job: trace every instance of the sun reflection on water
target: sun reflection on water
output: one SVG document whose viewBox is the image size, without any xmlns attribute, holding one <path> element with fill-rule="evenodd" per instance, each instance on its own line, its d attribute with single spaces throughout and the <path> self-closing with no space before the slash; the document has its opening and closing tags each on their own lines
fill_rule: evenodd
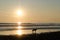
<svg viewBox="0 0 60 40">
<path fill-rule="evenodd" d="M 22 27 L 20 26 L 17 27 L 18 30 L 16 32 L 17 35 L 22 35 L 22 29 L 21 31 Z"/>
<path fill-rule="evenodd" d="M 19 27 L 21 24 L 21 22 L 16 23 L 18 24 Z"/>
<path fill-rule="evenodd" d="M 16 32 L 17 35 L 22 35 L 22 29 L 21 31 L 22 27 L 21 25 L 20 27 L 21 23 L 22 22 L 18 22 L 18 27 L 17 28 L 18 30 Z"/>
</svg>

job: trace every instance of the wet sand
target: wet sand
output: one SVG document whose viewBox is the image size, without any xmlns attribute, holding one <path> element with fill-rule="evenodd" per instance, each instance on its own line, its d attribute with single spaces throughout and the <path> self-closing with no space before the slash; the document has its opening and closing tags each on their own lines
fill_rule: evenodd
<svg viewBox="0 0 60 40">
<path fill-rule="evenodd" d="M 31 34 L 19 35 L 0 35 L 0 40 L 60 40 L 60 31 L 56 32 L 49 32 L 37 34 Z"/>
</svg>

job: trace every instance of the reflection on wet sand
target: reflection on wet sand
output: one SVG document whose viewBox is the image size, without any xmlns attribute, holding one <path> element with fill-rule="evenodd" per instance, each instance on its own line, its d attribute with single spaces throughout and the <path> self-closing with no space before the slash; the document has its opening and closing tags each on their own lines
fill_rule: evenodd
<svg viewBox="0 0 60 40">
<path fill-rule="evenodd" d="M 22 29 L 21 31 L 22 26 L 18 26 L 17 28 L 18 30 L 16 32 L 17 35 L 22 35 Z"/>
</svg>

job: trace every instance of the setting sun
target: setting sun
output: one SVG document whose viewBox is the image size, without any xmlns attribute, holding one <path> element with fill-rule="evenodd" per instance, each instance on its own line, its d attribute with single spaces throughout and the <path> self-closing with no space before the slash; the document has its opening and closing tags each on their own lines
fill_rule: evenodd
<svg viewBox="0 0 60 40">
<path fill-rule="evenodd" d="M 22 10 L 17 10 L 17 14 L 18 16 L 22 16 Z"/>
</svg>

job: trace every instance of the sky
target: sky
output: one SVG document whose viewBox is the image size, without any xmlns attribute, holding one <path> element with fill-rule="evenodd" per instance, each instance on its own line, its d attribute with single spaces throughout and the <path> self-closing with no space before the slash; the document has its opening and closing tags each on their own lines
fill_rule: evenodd
<svg viewBox="0 0 60 40">
<path fill-rule="evenodd" d="M 60 0 L 0 0 L 0 22 L 30 22 L 33 23 L 31 22 L 36 23 L 60 23 Z M 18 16 L 20 15 L 17 15 L 17 10 L 22 10 L 22 15 Z"/>
</svg>

